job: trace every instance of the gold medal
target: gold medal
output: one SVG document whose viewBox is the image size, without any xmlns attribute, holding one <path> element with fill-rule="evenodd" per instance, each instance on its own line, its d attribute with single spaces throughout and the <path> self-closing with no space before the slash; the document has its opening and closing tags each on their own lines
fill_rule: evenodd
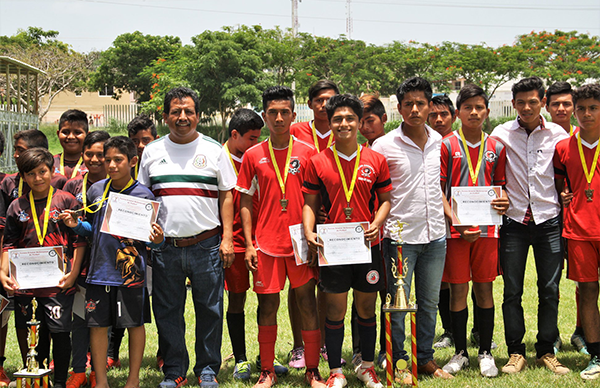
<svg viewBox="0 0 600 388">
<path fill-rule="evenodd" d="M 479 147 L 479 151 L 478 160 L 476 165 L 476 169 L 474 170 L 472 162 L 470 157 L 469 148 L 463 133 L 462 128 L 460 128 L 459 132 L 463 145 L 466 155 L 469 171 L 470 176 L 473 186 L 477 186 L 477 181 L 483 157 L 484 151 L 484 147 L 485 135 L 483 131 L 481 133 L 481 139 Z"/>
<path fill-rule="evenodd" d="M 354 168 L 351 181 L 349 189 L 346 180 L 335 145 L 335 143 L 332 148 L 334 156 L 338 170 L 341 180 L 347 202 L 347 206 L 343 209 L 346 216 L 346 220 L 350 220 L 353 209 L 350 205 L 351 200 L 353 192 L 357 179 L 358 172 L 359 168 L 360 158 L 360 154 L 361 146 L 357 144 L 357 151 Z"/>
<path fill-rule="evenodd" d="M 591 187 L 591 183 L 595 172 L 599 155 L 600 148 L 600 144 L 597 145 L 594 157 L 592 164 L 591 169 L 588 171 L 584 153 L 581 141 L 581 133 L 580 131 L 577 137 L 577 141 L 578 149 L 585 177 L 588 184 L 588 188 L 584 190 L 585 195 L 588 203 L 593 201 L 593 195 L 594 191 Z"/>
<path fill-rule="evenodd" d="M 282 198 L 284 199 L 280 199 L 281 209 L 282 212 L 286 212 L 287 211 L 288 199 Z"/>
<path fill-rule="evenodd" d="M 282 194 L 283 199 L 280 199 L 280 203 L 282 207 L 282 212 L 287 211 L 287 207 L 288 201 L 285 197 L 285 186 L 287 179 L 289 170 L 289 166 L 291 158 L 293 142 L 293 138 L 291 135 L 289 139 L 288 151 L 284 168 L 284 175 L 283 180 L 276 160 L 273 149 L 271 139 L 269 136 L 268 145 L 271 159 Z"/>
<path fill-rule="evenodd" d="M 351 215 L 353 210 L 353 208 L 349 206 L 344 208 L 344 212 L 346 216 L 346 220 L 350 220 L 351 219 Z"/>
<path fill-rule="evenodd" d="M 101 204 L 105 201 L 107 200 L 107 196 L 110 186 L 112 182 L 111 178 L 107 183 L 101 199 L 98 201 L 94 203 L 84 207 L 77 211 L 81 211 L 89 213 L 95 213 L 101 209 L 102 208 Z M 121 193 L 123 192 L 127 189 L 132 186 L 135 182 L 131 177 L 127 185 L 121 190 L 118 192 Z M 95 210 L 91 210 L 92 206 L 95 206 L 93 205 L 98 205 L 96 209 Z"/>
<path fill-rule="evenodd" d="M 313 120 L 311 123 L 311 129 L 315 146 L 317 152 L 320 152 L 319 142 L 318 141 L 316 131 L 317 131 Z M 333 133 L 331 132 L 329 136 L 327 147 L 328 149 L 331 145 L 333 140 Z"/>
<path fill-rule="evenodd" d="M 593 196 L 594 190 L 592 189 L 591 188 L 590 184 L 588 184 L 588 189 L 584 190 L 587 200 L 587 202 L 592 202 L 593 200 Z"/>
</svg>

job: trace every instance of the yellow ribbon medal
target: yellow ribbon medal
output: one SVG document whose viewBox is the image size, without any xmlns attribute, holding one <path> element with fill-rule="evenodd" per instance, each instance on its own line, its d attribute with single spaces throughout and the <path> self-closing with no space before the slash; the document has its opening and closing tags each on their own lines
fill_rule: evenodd
<svg viewBox="0 0 600 388">
<path fill-rule="evenodd" d="M 229 158 L 234 170 L 236 177 L 240 174 L 239 173 L 237 169 L 228 147 L 227 142 L 226 142 L 224 146 L 226 152 Z M 271 144 L 270 142 L 269 145 Z"/>
<path fill-rule="evenodd" d="M 581 133 L 577 138 L 578 149 L 585 177 L 588 184 L 588 188 L 584 191 L 588 202 L 592 202 L 594 190 L 591 187 L 591 182 L 593 178 L 596 168 L 598 159 L 600 152 L 600 144 L 597 145 L 594 157 L 591 168 L 588 172 L 587 165 L 583 151 L 581 140 Z"/>
<path fill-rule="evenodd" d="M 469 174 L 474 186 L 478 185 L 477 184 L 477 180 L 479 173 L 484 152 L 484 147 L 485 135 L 482 130 L 481 139 L 479 147 L 479 152 L 477 164 L 475 170 L 473 169 L 473 165 L 471 161 L 469 150 L 466 140 L 463 133 L 462 128 L 460 128 L 459 133 L 465 150 L 467 162 L 468 162 Z"/>
<path fill-rule="evenodd" d="M 51 185 L 49 189 L 45 210 L 44 213 L 44 218 L 43 233 L 40 227 L 34 200 L 32 191 L 30 191 L 29 196 L 31 210 L 35 228 L 38 239 L 40 246 L 43 246 L 44 241 L 46 236 L 49 222 L 49 217 L 51 204 L 53 193 L 53 188 Z"/>
<path fill-rule="evenodd" d="M 311 129 L 315 146 L 317 152 L 320 152 L 320 149 L 318 140 L 316 132 L 317 131 L 313 120 L 311 123 Z M 333 140 L 333 134 L 331 131 L 330 133 L 328 142 L 327 147 L 328 149 L 331 145 Z"/>
<path fill-rule="evenodd" d="M 333 145 L 332 149 L 338 170 L 341 180 L 347 202 L 347 207 L 344 208 L 344 212 L 346 216 L 346 220 L 350 220 L 353 209 L 350 205 L 350 203 L 353 192 L 357 179 L 358 172 L 359 168 L 360 156 L 360 150 L 362 146 L 358 145 L 355 163 L 351 181 L 349 189 L 345 177 L 335 145 Z"/>
<path fill-rule="evenodd" d="M 83 161 L 82 157 L 80 157 L 76 165 L 73 170 L 71 178 L 73 178 L 76 176 Z M 64 153 L 61 154 L 60 163 L 60 173 L 63 175 L 65 175 L 64 163 Z"/>
<path fill-rule="evenodd" d="M 96 210 L 91 210 L 92 206 L 101 204 L 102 203 L 107 200 L 107 194 L 111 185 L 112 181 L 112 179 L 110 179 L 107 183 L 101 199 L 100 200 L 81 209 L 78 211 L 82 211 L 90 213 L 95 213 L 100 210 L 103 206 L 97 206 Z M 133 180 L 135 179 L 131 178 L 130 179 L 128 183 L 123 189 L 118 192 L 121 193 L 133 185 L 135 181 Z M 82 192 L 83 194 L 83 189 Z"/>
<path fill-rule="evenodd" d="M 290 136 L 288 148 L 288 151 L 284 168 L 284 178 L 282 179 L 276 159 L 273 150 L 271 138 L 269 136 L 268 145 L 269 151 L 272 163 L 279 183 L 283 198 L 280 200 L 281 208 L 282 213 L 288 210 L 287 209 L 288 199 L 285 198 L 285 185 L 287 180 L 289 169 L 290 160 L 291 160 L 293 138 L 294 137 Z"/>
<path fill-rule="evenodd" d="M 21 178 L 19 179 L 18 192 L 18 197 L 21 197 L 22 196 L 23 188 L 23 178 Z"/>
</svg>

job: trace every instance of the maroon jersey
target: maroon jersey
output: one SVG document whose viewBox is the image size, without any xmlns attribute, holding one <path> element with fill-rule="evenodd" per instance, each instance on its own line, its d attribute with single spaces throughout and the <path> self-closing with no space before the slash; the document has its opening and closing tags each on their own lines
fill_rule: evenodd
<svg viewBox="0 0 600 388">
<path fill-rule="evenodd" d="M 81 158 L 76 161 L 72 161 L 64 160 L 64 172 L 61 171 L 61 154 L 54 155 L 54 170 L 55 174 L 60 174 L 64 175 L 68 179 L 73 178 L 78 175 L 82 175 L 88 171 L 86 166 Z M 74 173 L 74 170 L 78 163 L 80 163 L 77 172 Z"/>
</svg>

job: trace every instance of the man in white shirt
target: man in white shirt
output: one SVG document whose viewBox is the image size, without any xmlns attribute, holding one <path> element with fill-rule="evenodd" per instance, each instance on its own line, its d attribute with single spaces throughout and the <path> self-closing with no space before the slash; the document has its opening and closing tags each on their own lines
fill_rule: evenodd
<svg viewBox="0 0 600 388">
<path fill-rule="evenodd" d="M 439 181 L 440 173 L 440 160 L 441 136 L 426 124 L 431 105 L 432 90 L 428 81 L 419 77 L 413 77 L 402 83 L 397 90 L 398 109 L 404 119 L 401 126 L 375 141 L 373 149 L 385 157 L 389 167 L 393 187 L 390 212 L 384 227 L 383 253 L 386 264 L 387 278 L 387 292 L 394 298 L 396 290 L 391 269 L 392 260 L 396 261 L 398 252 L 393 240 L 398 238 L 393 229 L 399 221 L 406 224 L 401 235 L 404 244 L 402 248 L 403 263 L 407 263 L 407 270 L 405 279 L 407 296 L 414 272 L 416 300 L 418 306 L 417 317 L 417 361 L 419 374 L 429 374 L 435 377 L 453 378 L 437 365 L 433 358 L 433 343 L 440 286 L 445 262 L 446 244 L 446 230 L 443 206 L 443 197 Z M 403 347 L 405 336 L 404 313 L 392 313 L 392 324 L 393 360 L 395 365 L 399 359 L 408 360 L 407 354 Z"/>
<path fill-rule="evenodd" d="M 499 261 L 503 272 L 504 288 L 503 314 L 505 330 L 505 338 L 510 359 L 502 369 L 503 373 L 518 373 L 526 367 L 524 336 L 525 328 L 522 301 L 524 276 L 529 247 L 533 245 L 539 298 L 538 313 L 538 332 L 536 345 L 537 363 L 547 367 L 557 374 L 566 374 L 569 370 L 556 359 L 553 346 L 558 334 L 557 321 L 559 284 L 562 266 L 562 255 L 559 200 L 554 185 L 554 173 L 552 161 L 556 143 L 569 135 L 557 124 L 546 122 L 540 112 L 546 101 L 543 82 L 537 76 L 521 80 L 512 86 L 513 104 L 518 113 L 517 119 L 503 124 L 495 128 L 491 135 L 501 141 L 507 148 L 506 189 L 510 202 L 500 233 Z"/>
</svg>

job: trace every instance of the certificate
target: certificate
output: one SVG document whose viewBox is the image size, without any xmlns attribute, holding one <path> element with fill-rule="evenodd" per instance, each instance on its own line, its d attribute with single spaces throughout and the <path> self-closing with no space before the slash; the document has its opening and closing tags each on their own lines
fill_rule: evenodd
<svg viewBox="0 0 600 388">
<path fill-rule="evenodd" d="M 501 187 L 497 186 L 458 186 L 451 188 L 452 204 L 452 219 L 453 225 L 458 226 L 462 225 L 467 226 L 502 225 L 502 217 L 491 205 L 492 200 L 501 196 Z"/>
<path fill-rule="evenodd" d="M 121 194 L 114 192 L 110 192 L 108 200 L 107 207 L 101 228 L 101 232 L 122 237 L 146 242 L 150 242 L 149 238 L 152 228 L 151 224 L 156 221 L 159 208 L 158 202 L 127 195 Z"/>
<path fill-rule="evenodd" d="M 17 249 L 8 250 L 10 265 L 10 275 L 18 284 L 20 289 L 32 289 L 53 287 L 57 287 L 64 273 L 63 247 L 59 246 L 52 247 L 27 248 Z"/>
<path fill-rule="evenodd" d="M 289 230 L 295 257 L 296 265 L 300 265 L 307 264 L 308 260 L 308 246 L 305 237 L 302 224 L 298 224 L 289 226 Z"/>
<path fill-rule="evenodd" d="M 354 223 L 317 224 L 317 233 L 319 240 L 324 246 L 318 251 L 319 266 L 345 265 L 356 264 L 371 263 L 371 243 L 365 239 L 364 232 L 369 226 L 369 222 L 356 222 Z"/>
</svg>

